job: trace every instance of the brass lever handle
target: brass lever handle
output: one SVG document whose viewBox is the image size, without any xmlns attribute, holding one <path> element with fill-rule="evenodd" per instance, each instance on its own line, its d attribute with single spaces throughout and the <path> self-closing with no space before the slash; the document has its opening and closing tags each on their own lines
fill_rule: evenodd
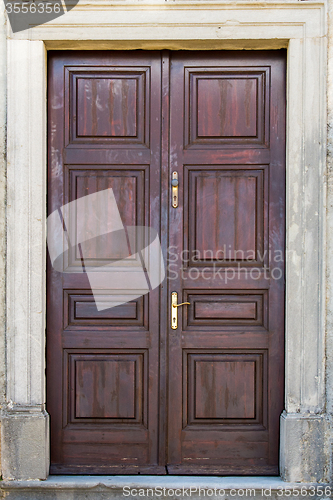
<svg viewBox="0 0 333 500">
<path fill-rule="evenodd" d="M 171 328 L 173 329 L 177 329 L 178 327 L 178 307 L 185 305 L 190 305 L 190 302 L 185 302 L 178 304 L 178 296 L 177 292 L 172 292 L 171 297 Z"/>
</svg>

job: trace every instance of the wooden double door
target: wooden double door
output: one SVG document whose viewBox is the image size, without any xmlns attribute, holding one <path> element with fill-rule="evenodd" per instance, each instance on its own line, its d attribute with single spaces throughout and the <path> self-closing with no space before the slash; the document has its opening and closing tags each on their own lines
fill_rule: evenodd
<svg viewBox="0 0 333 500">
<path fill-rule="evenodd" d="M 278 474 L 279 419 L 283 406 L 284 359 L 285 130 L 285 51 L 245 51 L 159 52 L 131 51 L 75 52 L 52 52 L 49 61 L 48 107 L 49 115 L 48 213 L 52 213 L 71 201 L 112 187 L 124 226 L 150 226 L 159 233 L 167 274 L 162 284 L 148 293 L 116 307 L 97 311 L 87 274 L 75 272 L 81 257 L 74 249 L 67 257 L 67 272 L 61 273 L 48 264 L 47 297 L 47 407 L 51 420 L 51 473 L 142 474 Z M 178 329 L 171 328 L 171 294 L 176 291 L 178 303 L 190 302 L 177 308 Z M 91 259 L 108 262 L 108 247 L 96 247 Z M 172 179 L 178 175 L 178 206 L 173 208 Z"/>
</svg>

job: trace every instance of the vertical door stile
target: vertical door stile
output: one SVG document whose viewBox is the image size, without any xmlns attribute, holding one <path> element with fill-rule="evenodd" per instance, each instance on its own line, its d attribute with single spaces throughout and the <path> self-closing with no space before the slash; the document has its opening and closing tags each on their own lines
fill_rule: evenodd
<svg viewBox="0 0 333 500">
<path fill-rule="evenodd" d="M 161 69 L 162 75 L 161 96 L 161 107 L 162 111 L 161 122 L 161 227 L 160 232 L 162 252 L 164 256 L 166 267 L 166 272 L 168 272 L 168 255 L 169 233 L 169 216 L 168 209 L 170 193 L 169 172 L 169 124 L 170 80 L 170 56 L 169 51 L 163 51 L 161 55 Z M 167 279 L 161 284 L 160 293 L 160 365 L 159 422 L 159 464 L 165 466 L 166 460 L 167 418 L 167 407 L 168 403 L 167 396 L 168 387 L 167 366 L 167 357 L 168 327 L 166 319 L 169 313 L 168 304 L 168 294 Z"/>
<path fill-rule="evenodd" d="M 183 71 L 182 64 L 172 53 L 170 63 L 170 130 L 169 153 L 169 185 L 171 186 L 174 171 L 178 173 L 178 202 L 175 209 L 172 202 L 172 190 L 171 190 L 168 208 L 170 220 L 169 225 L 169 263 L 168 286 L 169 311 L 168 320 L 168 399 L 169 403 L 168 410 L 168 452 L 167 463 L 169 472 L 169 464 L 178 463 L 181 452 L 182 404 L 182 386 L 184 379 L 183 368 L 181 327 L 175 330 L 171 328 L 171 293 L 177 292 L 179 302 L 182 302 L 182 282 L 181 277 L 182 269 L 181 254 L 182 256 L 183 215 L 184 192 L 183 185 L 183 169 L 181 151 L 183 132 L 184 109 L 183 100 L 183 89 L 176 77 Z M 183 311 L 178 311 L 178 324 L 181 324 Z"/>
</svg>

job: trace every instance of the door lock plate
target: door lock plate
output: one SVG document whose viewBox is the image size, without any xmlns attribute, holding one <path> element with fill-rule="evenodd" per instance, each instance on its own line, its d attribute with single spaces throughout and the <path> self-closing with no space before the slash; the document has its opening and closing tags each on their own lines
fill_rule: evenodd
<svg viewBox="0 0 333 500">
<path fill-rule="evenodd" d="M 178 183 L 179 185 L 178 176 L 178 172 L 174 171 L 173 173 L 172 171 L 172 178 L 171 182 L 172 188 L 172 206 L 173 208 L 177 208 L 178 206 Z"/>
<path fill-rule="evenodd" d="M 171 297 L 171 328 L 175 330 L 176 329 L 178 328 L 178 307 L 185 305 L 190 305 L 190 302 L 184 302 L 179 304 L 177 303 L 178 299 L 178 296 L 177 292 L 172 292 Z"/>
</svg>

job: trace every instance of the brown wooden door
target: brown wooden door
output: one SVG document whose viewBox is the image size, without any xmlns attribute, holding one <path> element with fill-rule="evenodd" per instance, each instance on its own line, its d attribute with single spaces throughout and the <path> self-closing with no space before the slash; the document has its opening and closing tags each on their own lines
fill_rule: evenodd
<svg viewBox="0 0 333 500">
<path fill-rule="evenodd" d="M 151 226 L 159 232 L 169 276 L 160 287 L 114 308 L 97 311 L 86 274 L 76 272 L 83 259 L 75 248 L 66 255 L 66 273 L 60 273 L 48 265 L 47 309 L 47 408 L 51 417 L 51 473 L 278 474 L 279 417 L 283 407 L 284 351 L 285 61 L 285 52 L 132 52 L 54 52 L 49 59 L 49 214 L 76 199 L 112 187 L 124 226 Z M 171 329 L 171 292 L 178 292 L 178 302 L 191 302 L 178 308 L 178 329 Z M 107 244 L 91 248 L 89 258 L 100 265 L 108 260 Z M 171 172 L 178 172 L 178 208 L 171 207 Z"/>
</svg>

